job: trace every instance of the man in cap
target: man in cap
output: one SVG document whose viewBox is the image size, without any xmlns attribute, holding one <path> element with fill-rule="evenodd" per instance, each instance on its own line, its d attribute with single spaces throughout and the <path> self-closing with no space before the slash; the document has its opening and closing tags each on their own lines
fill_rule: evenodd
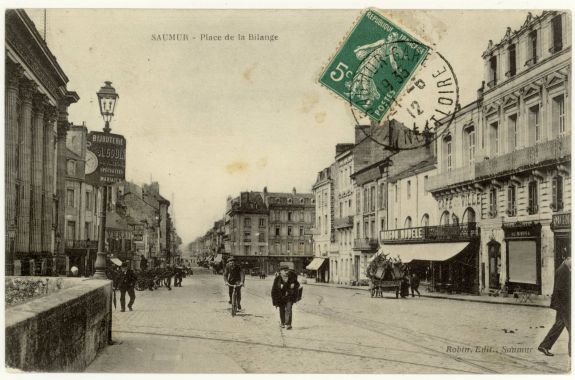
<svg viewBox="0 0 575 380">
<path fill-rule="evenodd" d="M 279 273 L 274 280 L 271 293 L 272 298 L 272 302 L 275 307 L 279 307 L 281 327 L 290 330 L 292 329 L 292 305 L 298 301 L 298 297 L 300 284 L 297 280 L 297 274 L 286 265 L 281 265 Z"/>
<path fill-rule="evenodd" d="M 233 303 L 232 302 L 232 296 L 234 287 L 229 285 L 239 285 L 244 286 L 245 278 L 245 274 L 243 270 L 239 264 L 234 257 L 230 257 L 224 269 L 223 277 L 225 282 L 228 286 L 229 290 L 229 304 Z M 238 287 L 237 289 L 238 309 L 242 309 L 241 304 L 241 287 Z"/>
<path fill-rule="evenodd" d="M 137 279 L 136 275 L 131 268 L 129 268 L 127 262 L 122 262 L 121 269 L 118 282 L 118 286 L 120 293 L 121 312 L 125 312 L 125 296 L 127 291 L 130 298 L 128 305 L 129 310 L 132 311 L 132 307 L 134 303 L 135 299 L 135 290 L 134 290 Z"/>
</svg>

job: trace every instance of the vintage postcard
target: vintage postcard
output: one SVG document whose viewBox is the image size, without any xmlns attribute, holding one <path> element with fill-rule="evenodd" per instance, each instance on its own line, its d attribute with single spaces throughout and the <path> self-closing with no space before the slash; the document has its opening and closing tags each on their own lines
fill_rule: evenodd
<svg viewBox="0 0 575 380">
<path fill-rule="evenodd" d="M 387 9 L 383 5 L 350 9 L 211 9 L 5 8 L 4 170 L 5 372 L 75 372 L 109 374 L 565 374 L 571 373 L 571 210 L 572 12 L 567 6 L 544 9 Z"/>
</svg>

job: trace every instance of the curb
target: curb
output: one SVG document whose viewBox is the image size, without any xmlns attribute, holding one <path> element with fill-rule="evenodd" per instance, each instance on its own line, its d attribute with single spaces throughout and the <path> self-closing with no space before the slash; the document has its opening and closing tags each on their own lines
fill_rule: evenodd
<svg viewBox="0 0 575 380">
<path fill-rule="evenodd" d="M 446 296 L 422 294 L 421 297 L 429 298 L 444 299 L 457 301 L 470 302 L 483 303 L 503 305 L 518 306 L 532 307 L 545 308 L 550 308 L 546 305 L 534 304 L 536 303 L 530 304 L 521 303 L 501 302 L 493 301 L 481 299 L 468 299 L 452 297 Z M 308 285 L 324 287 L 333 288 L 347 289 L 356 290 L 369 291 L 369 289 L 364 289 L 364 288 L 342 285 L 344 286 L 335 286 L 327 285 L 319 283 L 307 283 L 302 285 Z"/>
</svg>

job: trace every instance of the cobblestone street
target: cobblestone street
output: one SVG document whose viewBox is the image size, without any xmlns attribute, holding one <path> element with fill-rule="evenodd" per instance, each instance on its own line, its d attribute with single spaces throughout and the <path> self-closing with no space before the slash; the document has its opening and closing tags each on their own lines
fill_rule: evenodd
<svg viewBox="0 0 575 380">
<path fill-rule="evenodd" d="M 196 275 L 184 279 L 183 288 L 161 288 L 155 291 L 138 292 L 133 312 L 120 313 L 116 308 L 113 318 L 113 338 L 116 344 L 109 346 L 92 364 L 86 372 L 184 373 L 398 373 L 560 373 L 568 371 L 567 334 L 563 334 L 554 348 L 555 357 L 545 357 L 535 349 L 549 329 L 554 318 L 554 312 L 548 309 L 509 305 L 500 305 L 425 298 L 396 299 L 392 297 L 372 300 L 365 291 L 324 287 L 304 286 L 304 299 L 294 307 L 294 330 L 288 331 L 280 328 L 279 319 L 269 297 L 272 279 L 247 278 L 242 303 L 245 310 L 233 319 L 230 314 L 222 278 L 197 268 Z"/>
</svg>

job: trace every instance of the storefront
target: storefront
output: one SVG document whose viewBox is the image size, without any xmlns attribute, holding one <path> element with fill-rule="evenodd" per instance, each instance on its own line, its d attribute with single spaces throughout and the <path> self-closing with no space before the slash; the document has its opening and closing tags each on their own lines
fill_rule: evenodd
<svg viewBox="0 0 575 380">
<path fill-rule="evenodd" d="M 306 270 L 314 273 L 314 278 L 315 276 L 317 282 L 329 282 L 329 259 L 325 257 L 314 257 L 311 263 L 306 266 Z"/>
<path fill-rule="evenodd" d="M 504 239 L 506 247 L 506 275 L 508 292 L 523 291 L 531 291 L 541 295 L 541 224 L 537 222 L 517 222 L 515 223 L 504 223 L 502 227 L 504 234 Z"/>
<path fill-rule="evenodd" d="M 411 273 L 415 272 L 430 291 L 479 294 L 479 231 L 475 223 L 464 224 L 447 226 L 432 226 L 382 231 L 381 240 L 383 244 L 382 251 L 392 257 L 399 257 L 402 263 L 407 264 L 408 269 Z"/>
<path fill-rule="evenodd" d="M 571 232 L 570 227 L 571 223 L 571 212 L 554 214 L 552 218 L 551 230 L 553 231 L 554 237 L 554 268 L 557 269 L 561 264 L 566 256 L 571 256 Z"/>
</svg>

